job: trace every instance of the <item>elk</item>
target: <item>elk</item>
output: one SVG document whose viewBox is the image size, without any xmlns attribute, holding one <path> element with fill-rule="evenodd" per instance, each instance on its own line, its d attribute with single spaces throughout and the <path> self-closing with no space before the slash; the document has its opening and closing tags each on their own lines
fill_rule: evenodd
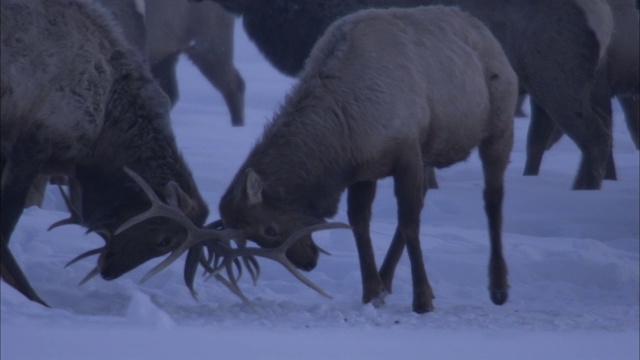
<svg viewBox="0 0 640 360">
<path fill-rule="evenodd" d="M 33 301 L 46 305 L 29 283 L 9 249 L 10 238 L 23 209 L 27 193 L 37 175 L 60 174 L 73 177 L 81 188 L 80 208 L 69 203 L 73 216 L 56 224 L 75 223 L 99 234 L 106 242 L 105 247 L 87 252 L 76 259 L 99 253 L 98 264 L 85 280 L 99 273 L 106 280 L 114 279 L 150 259 L 173 251 L 185 241 L 185 228 L 176 222 L 150 218 L 116 234 L 119 226 L 150 205 L 147 197 L 123 169 L 127 167 L 138 173 L 163 200 L 169 202 L 195 224 L 202 225 L 209 211 L 199 193 L 190 170 L 178 150 L 170 124 L 168 99 L 153 79 L 140 53 L 129 45 L 107 10 L 92 1 L 74 0 L 2 0 L 1 5 L 1 124 L 2 162 L 1 229 L 2 243 L 1 274 L 3 279 Z"/>
<path fill-rule="evenodd" d="M 600 107 L 611 99 L 599 94 L 595 100 L 591 98 L 596 81 L 596 74 L 611 37 L 612 27 L 611 12 L 606 4 L 600 0 L 517 0 L 506 2 L 501 0 L 238 0 L 213 0 L 243 18 L 243 25 L 249 37 L 277 70 L 295 77 L 300 71 L 313 45 L 332 22 L 359 9 L 397 7 L 412 7 L 420 5 L 452 5 L 470 13 L 480 19 L 501 43 L 519 79 L 520 86 L 531 95 L 531 102 L 538 121 L 549 121 L 556 124 L 576 143 L 582 154 L 582 159 L 573 185 L 573 189 L 597 189 L 601 187 L 611 150 L 611 136 L 607 129 L 607 119 Z M 540 136 L 529 130 L 525 175 L 535 174 L 539 167 L 545 147 L 536 146 L 534 139 Z"/>
<path fill-rule="evenodd" d="M 623 111 L 626 124 L 636 149 L 640 149 L 640 64 L 640 36 L 638 31 L 640 18 L 632 3 L 624 0 L 607 0 L 612 12 L 614 23 L 614 30 L 604 63 L 604 75 L 606 80 L 600 82 L 601 89 L 598 90 L 606 96 L 617 98 Z M 563 132 L 556 126 L 550 138 L 538 138 L 532 139 L 546 145 L 547 149 L 560 139 Z M 609 168 L 611 179 L 616 177 L 612 156 Z M 604 103 L 603 109 L 608 117 L 611 117 L 611 106 Z M 544 124 L 535 124 L 542 127 Z"/>
<path fill-rule="evenodd" d="M 152 73 L 171 100 L 172 104 L 176 103 L 179 97 L 176 76 L 176 65 L 181 53 L 185 53 L 213 86 L 222 94 L 231 115 L 232 126 L 244 126 L 244 103 L 245 83 L 241 75 L 233 63 L 233 53 L 234 17 L 217 4 L 208 2 L 199 4 L 186 1 L 162 0 L 146 1 L 146 29 L 149 61 Z"/>
<path fill-rule="evenodd" d="M 424 166 L 442 168 L 464 160 L 477 145 L 483 166 L 485 183 L 484 195 L 491 242 L 489 270 L 491 299 L 497 304 L 503 304 L 508 298 L 507 266 L 501 250 L 501 226 L 504 185 L 503 179 L 513 142 L 513 116 L 517 95 L 517 79 L 500 45 L 487 28 L 474 18 L 452 7 L 433 6 L 410 9 L 364 10 L 341 18 L 330 26 L 314 47 L 297 82 L 238 171 L 219 203 L 219 212 L 225 228 L 244 231 L 245 237 L 266 249 L 280 246 L 292 233 L 324 222 L 335 215 L 342 192 L 347 189 L 348 217 L 358 248 L 363 288 L 363 303 L 381 304 L 390 288 L 393 271 L 377 272 L 369 230 L 372 202 L 375 195 L 377 180 L 389 176 L 393 177 L 398 209 L 398 226 L 387 256 L 398 257 L 407 244 L 413 280 L 413 310 L 418 313 L 431 312 L 433 295 L 424 267 L 419 238 L 420 216 L 426 192 Z M 319 249 L 309 234 L 291 246 L 285 255 L 300 269 L 308 271 L 317 265 Z"/>
</svg>

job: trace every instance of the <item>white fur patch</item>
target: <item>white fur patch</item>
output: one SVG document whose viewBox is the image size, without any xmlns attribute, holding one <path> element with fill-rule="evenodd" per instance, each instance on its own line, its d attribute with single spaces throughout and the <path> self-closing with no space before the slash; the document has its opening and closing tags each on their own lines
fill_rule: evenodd
<svg viewBox="0 0 640 360">
<path fill-rule="evenodd" d="M 146 9 L 145 6 L 145 0 L 135 0 L 136 9 L 144 18 Z"/>
</svg>

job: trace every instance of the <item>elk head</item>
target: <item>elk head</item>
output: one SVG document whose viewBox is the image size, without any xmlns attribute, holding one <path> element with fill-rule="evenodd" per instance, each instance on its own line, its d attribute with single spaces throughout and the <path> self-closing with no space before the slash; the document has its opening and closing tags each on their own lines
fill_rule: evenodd
<svg viewBox="0 0 640 360">
<path fill-rule="evenodd" d="M 153 258 L 163 256 L 178 248 L 187 238 L 186 228 L 172 219 L 155 217 L 147 219 L 134 225 L 122 232 L 113 234 L 106 243 L 104 250 L 99 257 L 98 264 L 102 278 L 106 280 L 115 279 L 145 262 Z M 193 219 L 193 215 L 196 210 L 192 199 L 173 181 L 168 183 L 164 190 L 164 197 L 169 205 L 184 213 L 188 218 Z"/>
<path fill-rule="evenodd" d="M 142 190 L 125 174 L 121 172 L 122 179 L 104 181 L 107 176 L 101 173 L 101 181 L 87 178 L 91 176 L 83 173 L 79 180 L 72 179 L 73 182 L 90 183 L 80 191 L 81 201 L 71 201 L 61 188 L 63 196 L 72 215 L 69 219 L 53 224 L 50 228 L 69 223 L 82 225 L 101 236 L 106 243 L 103 247 L 89 251 L 73 259 L 67 266 L 79 260 L 92 255 L 99 255 L 98 264 L 83 282 L 98 274 L 106 280 L 113 280 L 153 258 L 163 256 L 173 251 L 186 241 L 187 233 L 183 225 L 171 219 L 154 217 L 135 224 L 121 232 L 116 231 L 120 226 L 149 206 L 149 200 Z M 160 194 L 168 205 L 185 214 L 186 217 L 197 223 L 203 223 L 207 213 L 206 205 L 189 196 L 175 181 L 169 181 Z M 103 183 L 110 183 L 106 186 L 102 186 Z"/>
<path fill-rule="evenodd" d="M 275 248 L 282 245 L 296 231 L 314 226 L 322 230 L 325 220 L 308 214 L 304 209 L 289 207 L 282 201 L 268 190 L 259 175 L 252 169 L 247 169 L 244 179 L 240 179 L 241 184 L 239 190 L 227 192 L 222 198 L 219 211 L 226 227 L 234 229 L 242 229 L 247 239 L 254 242 L 263 248 Z M 290 246 L 286 253 L 288 260 L 299 269 L 309 271 L 315 268 L 320 252 L 330 254 L 314 244 L 310 232 Z"/>
</svg>

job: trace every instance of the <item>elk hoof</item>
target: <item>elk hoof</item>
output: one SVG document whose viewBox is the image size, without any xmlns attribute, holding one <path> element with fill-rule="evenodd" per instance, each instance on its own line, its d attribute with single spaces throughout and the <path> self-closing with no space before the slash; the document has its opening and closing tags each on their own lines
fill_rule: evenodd
<svg viewBox="0 0 640 360">
<path fill-rule="evenodd" d="M 414 303 L 413 306 L 413 311 L 419 314 L 427 313 L 433 311 L 434 309 L 433 303 L 429 302 L 425 304 L 418 304 Z"/>
<path fill-rule="evenodd" d="M 508 299 L 508 289 L 500 289 L 502 290 L 496 289 L 491 289 L 490 292 L 490 296 L 493 303 L 497 305 L 503 305 Z"/>
<path fill-rule="evenodd" d="M 388 294 L 389 293 L 385 290 L 383 290 L 376 296 L 371 300 L 371 304 L 375 307 L 373 308 L 379 308 L 385 305 L 385 299 Z"/>
</svg>

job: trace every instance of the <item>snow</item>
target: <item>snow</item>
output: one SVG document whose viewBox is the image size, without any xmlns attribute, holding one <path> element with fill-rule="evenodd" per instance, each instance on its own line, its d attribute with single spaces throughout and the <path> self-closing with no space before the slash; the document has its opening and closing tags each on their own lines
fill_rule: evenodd
<svg viewBox="0 0 640 360">
<path fill-rule="evenodd" d="M 434 312 L 420 315 L 411 312 L 411 281 L 406 254 L 399 264 L 393 291 L 382 308 L 362 304 L 358 259 L 354 242 L 348 230 L 330 230 L 313 235 L 317 243 L 330 252 L 308 276 L 334 297 L 328 300 L 300 283 L 279 265 L 261 260 L 262 276 L 255 287 L 246 274 L 239 284 L 256 309 L 251 309 L 215 280 L 196 279 L 199 300 L 194 300 L 182 282 L 182 259 L 144 284 L 137 284 L 145 273 L 162 259 L 155 259 L 110 283 L 98 278 L 80 286 L 76 285 L 95 264 L 92 257 L 64 269 L 64 264 L 73 257 L 102 243 L 96 235 L 86 235 L 80 227 L 66 226 L 47 232 L 48 225 L 67 216 L 57 188 L 49 187 L 44 209 L 26 208 L 11 240 L 11 249 L 34 287 L 54 308 L 47 309 L 29 301 L 6 284 L 1 284 L 1 359 L 318 359 L 639 359 L 639 154 L 632 143 L 616 102 L 614 118 L 614 149 L 619 181 L 606 181 L 601 191 L 586 192 L 569 190 L 580 158 L 576 146 L 566 137 L 545 155 L 540 177 L 522 177 L 528 119 L 515 119 L 516 135 L 512 161 L 507 173 L 504 224 L 504 249 L 510 272 L 510 299 L 503 307 L 491 304 L 487 289 L 488 238 L 481 194 L 483 184 L 480 164 L 475 152 L 468 161 L 436 173 L 441 188 L 428 193 L 422 217 L 421 235 L 427 271 L 436 295 Z M 217 219 L 217 204 L 227 185 L 294 81 L 279 74 L 264 60 L 238 24 L 236 28 L 236 62 L 247 83 L 246 127 L 232 128 L 224 101 L 186 58 L 178 63 L 181 98 L 171 115 L 178 142 L 211 209 L 210 221 Z M 371 228 L 377 259 L 381 262 L 395 227 L 395 203 L 391 179 L 380 181 Z M 343 202 L 335 219 L 346 222 L 346 209 Z"/>
</svg>

